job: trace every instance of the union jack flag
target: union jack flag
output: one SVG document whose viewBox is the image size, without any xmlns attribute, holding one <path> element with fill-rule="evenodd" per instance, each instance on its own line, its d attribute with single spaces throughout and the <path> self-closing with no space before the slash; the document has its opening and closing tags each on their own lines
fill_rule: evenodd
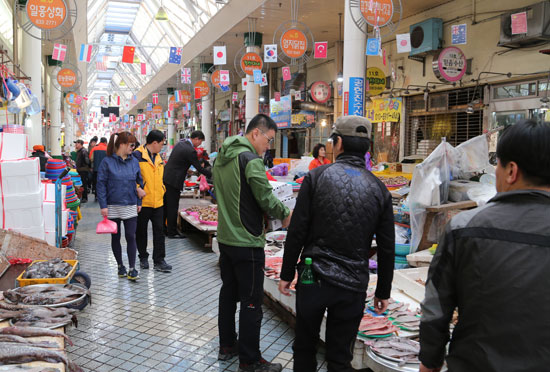
<svg viewBox="0 0 550 372">
<path fill-rule="evenodd" d="M 184 68 L 181 68 L 181 83 L 184 84 L 191 84 L 191 69 L 189 68 Z"/>
</svg>

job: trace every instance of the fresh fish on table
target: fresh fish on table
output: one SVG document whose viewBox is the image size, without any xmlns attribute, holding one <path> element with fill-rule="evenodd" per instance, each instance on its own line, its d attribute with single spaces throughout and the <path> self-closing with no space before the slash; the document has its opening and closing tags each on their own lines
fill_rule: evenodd
<svg viewBox="0 0 550 372">
<path fill-rule="evenodd" d="M 419 363 L 418 359 L 418 355 L 420 351 L 420 345 L 418 342 L 402 337 L 393 337 L 374 341 L 369 341 L 368 344 L 372 351 L 379 355 L 391 358 L 396 359 L 402 363 Z"/>
<path fill-rule="evenodd" d="M 0 335 L 0 342 L 25 344 L 29 346 L 39 347 L 52 348 L 59 348 L 59 344 L 55 342 L 47 341 L 31 341 L 26 339 L 26 338 L 14 335 Z"/>
<path fill-rule="evenodd" d="M 5 343 L 0 343 L 0 365 L 4 365 L 26 363 L 36 361 L 42 361 L 56 363 L 62 362 L 67 366 L 70 372 L 83 372 L 83 370 L 67 358 L 64 353 L 48 349 L 29 346 L 24 346 Z"/>
<path fill-rule="evenodd" d="M 46 305 L 59 304 L 77 299 L 85 293 L 87 296 L 91 305 L 91 292 L 86 288 L 78 285 L 68 284 L 64 285 L 32 285 L 9 290 L 4 292 L 4 297 L 11 302 L 18 304 L 37 305 Z"/>
<path fill-rule="evenodd" d="M 35 367 L 19 365 L 9 365 L 5 366 L 0 366 L 0 372 L 8 371 L 9 372 L 61 372 L 58 368 L 44 367 Z"/>
<path fill-rule="evenodd" d="M 72 269 L 74 267 L 59 258 L 54 259 L 42 262 L 36 262 L 31 265 L 23 274 L 23 279 L 48 278 L 62 278 L 67 276 Z"/>
<path fill-rule="evenodd" d="M 42 336 L 53 337 L 62 337 L 66 339 L 69 345 L 73 346 L 72 340 L 64 333 L 45 328 L 33 327 L 20 327 L 15 326 L 11 327 L 0 328 L 0 334 L 6 334 L 15 335 L 23 337 L 38 337 Z"/>
</svg>

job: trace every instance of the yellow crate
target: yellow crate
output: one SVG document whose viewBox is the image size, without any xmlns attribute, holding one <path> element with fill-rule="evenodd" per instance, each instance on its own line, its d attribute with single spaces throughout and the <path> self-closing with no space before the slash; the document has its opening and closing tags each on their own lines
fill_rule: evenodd
<svg viewBox="0 0 550 372">
<path fill-rule="evenodd" d="M 24 279 L 23 276 L 26 270 L 22 273 L 20 275 L 17 279 L 17 281 L 20 287 L 37 284 L 66 284 L 70 282 L 70 280 L 73 276 L 77 269 L 78 264 L 78 260 L 65 260 L 63 261 L 73 266 L 68 275 L 62 278 L 44 278 L 28 279 Z M 34 260 L 29 267 L 38 262 L 44 262 L 48 260 Z"/>
</svg>

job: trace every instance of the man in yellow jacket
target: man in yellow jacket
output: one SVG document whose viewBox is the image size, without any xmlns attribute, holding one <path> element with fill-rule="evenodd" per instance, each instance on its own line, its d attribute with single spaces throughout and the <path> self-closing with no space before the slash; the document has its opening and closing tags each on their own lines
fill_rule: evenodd
<svg viewBox="0 0 550 372">
<path fill-rule="evenodd" d="M 148 237 L 147 228 L 150 220 L 153 228 L 153 261 L 155 270 L 165 272 L 170 272 L 173 268 L 165 262 L 165 240 L 163 228 L 164 216 L 164 206 L 163 202 L 165 190 L 163 182 L 164 167 L 164 163 L 159 154 L 165 143 L 165 138 L 163 132 L 157 130 L 153 130 L 146 136 L 146 144 L 139 147 L 132 153 L 139 163 L 144 184 L 144 188 L 146 195 L 142 201 L 142 208 L 138 216 L 136 236 L 136 241 L 139 254 L 140 264 L 141 269 L 149 269 L 147 246 Z"/>
</svg>

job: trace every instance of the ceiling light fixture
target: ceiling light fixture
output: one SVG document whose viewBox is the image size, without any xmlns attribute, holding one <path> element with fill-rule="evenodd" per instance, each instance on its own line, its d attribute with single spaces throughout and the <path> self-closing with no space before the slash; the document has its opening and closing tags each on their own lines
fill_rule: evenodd
<svg viewBox="0 0 550 372">
<path fill-rule="evenodd" d="M 343 78 L 343 73 L 341 72 L 339 72 L 337 76 L 337 81 L 338 83 L 342 83 L 344 79 Z"/>
<path fill-rule="evenodd" d="M 166 11 L 161 2 L 161 4 L 155 16 L 155 20 L 160 21 L 169 21 L 168 16 Z"/>
<path fill-rule="evenodd" d="M 327 123 L 326 119 L 323 119 L 321 122 L 321 127 L 326 127 Z"/>
<path fill-rule="evenodd" d="M 474 112 L 474 110 L 473 103 L 469 103 L 466 111 L 467 114 L 473 114 Z"/>
<path fill-rule="evenodd" d="M 265 100 L 265 98 L 264 97 L 260 97 L 259 100 L 260 102 L 264 102 Z"/>
</svg>

